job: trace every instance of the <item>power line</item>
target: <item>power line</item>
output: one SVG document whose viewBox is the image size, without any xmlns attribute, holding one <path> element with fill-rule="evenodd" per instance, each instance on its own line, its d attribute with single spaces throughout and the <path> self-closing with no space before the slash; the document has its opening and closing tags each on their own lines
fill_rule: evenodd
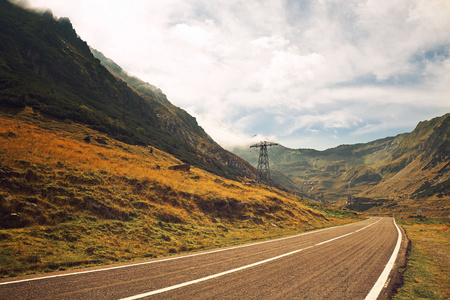
<svg viewBox="0 0 450 300">
<path fill-rule="evenodd" d="M 270 185 L 271 181 L 270 170 L 268 152 L 268 147 L 276 145 L 278 145 L 277 143 L 264 141 L 250 146 L 250 148 L 260 148 L 258 163 L 258 164 L 257 168 L 258 172 L 257 182 L 261 184 L 264 183 L 268 185 Z"/>
</svg>

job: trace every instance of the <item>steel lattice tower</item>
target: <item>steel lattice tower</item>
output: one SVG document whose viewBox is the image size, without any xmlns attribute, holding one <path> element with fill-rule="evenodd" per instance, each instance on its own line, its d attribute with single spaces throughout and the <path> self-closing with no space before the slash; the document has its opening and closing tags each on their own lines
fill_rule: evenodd
<svg viewBox="0 0 450 300">
<path fill-rule="evenodd" d="M 277 143 L 269 142 L 264 141 L 250 146 L 250 148 L 252 148 L 256 147 L 260 148 L 258 163 L 257 169 L 258 171 L 258 175 L 257 180 L 259 184 L 264 183 L 268 185 L 270 185 L 271 181 L 270 172 L 269 160 L 268 151 L 268 147 L 276 145 L 278 145 Z"/>
</svg>

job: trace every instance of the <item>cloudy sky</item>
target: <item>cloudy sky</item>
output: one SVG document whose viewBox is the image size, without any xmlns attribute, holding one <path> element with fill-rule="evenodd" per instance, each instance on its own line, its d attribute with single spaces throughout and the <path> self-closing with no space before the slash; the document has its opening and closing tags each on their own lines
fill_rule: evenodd
<svg viewBox="0 0 450 300">
<path fill-rule="evenodd" d="M 369 0 L 363 1 L 339 0 L 144 0 L 27 0 L 32 7 L 50 8 L 56 17 L 69 17 L 79 36 L 94 48 L 102 52 L 132 74 L 162 89 L 172 103 L 188 111 L 211 136 L 224 147 L 229 148 L 234 144 L 251 143 L 251 136 L 258 135 L 292 148 L 313 148 L 321 150 L 343 144 L 365 142 L 414 130 L 416 123 L 450 112 L 450 0 Z"/>
</svg>

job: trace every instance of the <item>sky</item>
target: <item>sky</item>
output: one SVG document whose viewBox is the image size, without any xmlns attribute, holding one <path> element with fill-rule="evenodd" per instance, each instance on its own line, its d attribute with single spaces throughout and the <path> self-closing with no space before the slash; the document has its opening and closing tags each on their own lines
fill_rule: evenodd
<svg viewBox="0 0 450 300">
<path fill-rule="evenodd" d="M 190 113 L 213 139 L 228 150 L 237 145 L 244 146 L 259 140 L 270 140 L 291 148 L 310 148 L 322 150 L 344 144 L 363 143 L 413 130 L 418 123 L 450 112 L 450 0 L 438 0 L 207 0 L 27 0 L 29 7 L 50 9 L 56 17 L 68 17 L 80 37 L 131 74 L 161 89 L 167 96 L 169 101 Z"/>
</svg>

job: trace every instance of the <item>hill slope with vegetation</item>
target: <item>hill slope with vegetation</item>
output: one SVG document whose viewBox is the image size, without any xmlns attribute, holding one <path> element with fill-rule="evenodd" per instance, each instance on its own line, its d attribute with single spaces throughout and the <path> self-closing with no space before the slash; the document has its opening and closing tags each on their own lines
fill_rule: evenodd
<svg viewBox="0 0 450 300">
<path fill-rule="evenodd" d="M 182 163 L 176 157 L 152 147 L 129 145 L 79 123 L 58 121 L 27 108 L 23 110 L 18 109 L 0 114 L 0 275 L 7 276 L 30 272 L 47 271 L 91 264 L 101 264 L 211 248 L 296 233 L 322 227 L 341 224 L 358 219 L 357 215 L 328 208 L 318 203 L 275 189 L 262 189 L 247 182 L 232 181 L 194 167 L 184 171 L 170 169 Z"/>
<path fill-rule="evenodd" d="M 363 211 L 376 206 L 371 212 L 374 213 L 382 208 L 387 213 L 391 212 L 412 214 L 413 211 L 431 209 L 436 217 L 448 216 L 450 209 L 449 205 L 450 195 L 450 136 L 450 113 L 427 121 L 420 122 L 412 132 L 386 138 L 363 144 L 343 145 L 323 151 L 319 151 L 311 149 L 289 149 L 282 146 L 270 149 L 271 168 L 284 174 L 293 182 L 296 192 L 319 200 L 333 203 L 353 209 Z M 234 152 L 256 166 L 258 153 L 250 152 L 246 149 L 235 149 Z M 408 200 L 404 205 L 396 206 L 399 202 Z"/>
<path fill-rule="evenodd" d="M 0 0 L 0 96 L 0 105 L 21 108 L 28 106 L 61 120 L 69 119 L 87 124 L 92 128 L 106 133 L 114 138 L 129 144 L 152 146 L 170 153 L 187 163 L 230 178 L 241 176 L 252 177 L 256 171 L 248 163 L 218 146 L 198 125 L 195 119 L 182 110 L 170 104 L 160 91 L 148 89 L 138 91 L 120 78 L 113 75 L 95 58 L 87 44 L 78 37 L 69 20 L 65 18 L 55 19 L 50 11 L 40 14 L 25 10 L 5 0 Z"/>
<path fill-rule="evenodd" d="M 263 239 L 346 223 L 359 219 L 358 214 L 342 212 L 274 188 L 263 189 L 251 184 L 255 169 L 238 157 L 220 148 L 186 112 L 173 106 L 159 90 L 116 70 L 108 71 L 92 54 L 88 45 L 79 38 L 68 19 L 55 20 L 51 13 L 40 14 L 24 10 L 4 0 L 0 0 L 0 119 L 0 276 L 6 276 L 135 259 L 142 259 Z"/>
</svg>

